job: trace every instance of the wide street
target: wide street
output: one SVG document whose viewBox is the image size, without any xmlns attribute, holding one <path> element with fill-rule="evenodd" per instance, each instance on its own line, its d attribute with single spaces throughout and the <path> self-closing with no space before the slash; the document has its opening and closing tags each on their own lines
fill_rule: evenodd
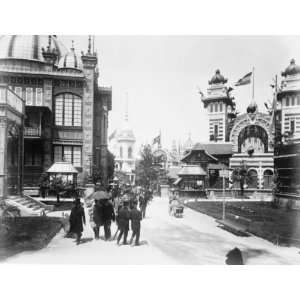
<svg viewBox="0 0 300 300">
<path fill-rule="evenodd" d="M 186 208 L 183 218 L 175 218 L 168 215 L 168 199 L 155 198 L 149 206 L 146 219 L 142 223 L 141 241 L 142 245 L 138 247 L 124 246 L 117 246 L 116 241 L 106 242 L 101 239 L 97 241 L 93 239 L 93 234 L 88 222 L 84 231 L 83 238 L 84 242 L 77 247 L 73 239 L 64 238 L 64 231 L 60 232 L 45 249 L 32 252 L 26 252 L 12 257 L 6 260 L 7 263 L 77 264 L 220 264 L 224 264 L 226 253 L 234 247 L 240 247 L 246 264 L 300 264 L 300 254 L 297 248 L 278 247 L 267 241 L 256 237 L 238 237 L 218 227 L 214 219 Z M 111 231 L 115 233 L 115 224 Z"/>
</svg>

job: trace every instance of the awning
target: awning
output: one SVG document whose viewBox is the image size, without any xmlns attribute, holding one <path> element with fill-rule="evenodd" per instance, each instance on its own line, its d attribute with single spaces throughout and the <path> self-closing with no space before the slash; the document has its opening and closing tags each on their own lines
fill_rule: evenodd
<svg viewBox="0 0 300 300">
<path fill-rule="evenodd" d="M 46 171 L 47 173 L 58 174 L 77 174 L 78 172 L 72 164 L 68 162 L 56 162 Z"/>
<path fill-rule="evenodd" d="M 208 174 L 203 170 L 203 168 L 201 166 L 197 165 L 185 165 L 187 166 L 183 166 L 181 170 L 178 173 L 179 176 L 189 175 L 200 176 L 204 176 Z"/>
<path fill-rule="evenodd" d="M 182 178 L 178 178 L 174 183 L 174 185 L 177 185 L 181 182 Z"/>
</svg>

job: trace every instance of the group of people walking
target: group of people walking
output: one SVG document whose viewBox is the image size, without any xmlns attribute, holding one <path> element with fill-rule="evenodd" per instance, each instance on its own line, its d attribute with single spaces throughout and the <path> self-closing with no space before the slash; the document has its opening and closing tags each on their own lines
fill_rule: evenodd
<svg viewBox="0 0 300 300">
<path fill-rule="evenodd" d="M 138 246 L 140 242 L 141 221 L 146 215 L 146 209 L 149 202 L 152 198 L 152 193 L 150 189 L 145 189 L 140 187 L 134 188 L 129 188 L 122 190 L 117 194 L 108 192 L 98 187 L 96 191 L 92 196 L 94 203 L 89 209 L 91 227 L 93 228 L 95 239 L 99 240 L 101 227 L 103 226 L 104 230 L 104 239 L 108 241 L 117 239 L 117 244 L 121 245 L 122 238 L 124 245 L 128 244 L 127 239 L 131 224 L 132 235 L 129 244 Z M 76 239 L 78 245 L 80 242 L 84 225 L 86 224 L 86 220 L 83 206 L 79 198 L 74 201 L 74 203 L 69 220 L 70 224 L 69 234 L 76 233 Z M 111 227 L 112 222 L 116 222 L 117 230 L 112 238 Z"/>
</svg>

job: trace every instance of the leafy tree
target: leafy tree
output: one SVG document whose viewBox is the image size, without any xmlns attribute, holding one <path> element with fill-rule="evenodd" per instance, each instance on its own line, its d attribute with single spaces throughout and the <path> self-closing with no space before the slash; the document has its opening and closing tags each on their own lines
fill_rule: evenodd
<svg viewBox="0 0 300 300">
<path fill-rule="evenodd" d="M 52 190 L 54 190 L 55 193 L 57 198 L 57 204 L 61 203 L 60 202 L 60 195 L 63 190 L 64 192 L 65 186 L 65 185 L 61 177 L 59 176 L 60 177 L 56 177 L 52 178 L 51 182 L 51 186 Z"/>
<path fill-rule="evenodd" d="M 153 185 L 153 183 L 158 181 L 159 175 L 159 169 L 156 165 L 155 162 L 155 158 L 152 152 L 152 148 L 149 144 L 148 145 L 144 145 L 141 149 L 140 154 L 141 158 L 136 167 L 136 182 L 140 185 L 145 187 L 149 187 Z"/>
</svg>

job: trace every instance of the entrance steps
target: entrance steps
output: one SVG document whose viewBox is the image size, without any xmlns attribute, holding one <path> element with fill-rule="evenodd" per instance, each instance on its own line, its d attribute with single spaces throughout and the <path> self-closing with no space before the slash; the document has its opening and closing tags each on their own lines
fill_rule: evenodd
<svg viewBox="0 0 300 300">
<path fill-rule="evenodd" d="M 54 207 L 53 205 L 49 205 L 45 204 L 38 200 L 26 195 L 22 196 L 11 196 L 6 199 L 6 202 L 11 205 L 15 206 L 19 208 L 21 212 L 21 215 L 46 215 L 50 212 L 53 211 Z"/>
</svg>

